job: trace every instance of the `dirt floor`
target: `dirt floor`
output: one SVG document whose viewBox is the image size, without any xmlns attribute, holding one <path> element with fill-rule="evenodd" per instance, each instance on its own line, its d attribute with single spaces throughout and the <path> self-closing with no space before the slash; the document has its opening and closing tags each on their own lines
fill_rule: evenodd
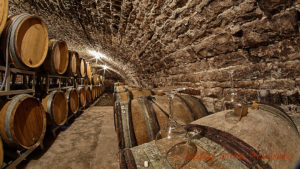
<svg viewBox="0 0 300 169">
<path fill-rule="evenodd" d="M 84 111 L 66 130 L 59 133 L 56 139 L 53 139 L 53 143 L 43 152 L 38 152 L 31 156 L 27 164 L 22 167 L 28 169 L 118 169 L 118 152 L 117 137 L 114 130 L 113 113 L 113 106 L 93 106 Z"/>
</svg>

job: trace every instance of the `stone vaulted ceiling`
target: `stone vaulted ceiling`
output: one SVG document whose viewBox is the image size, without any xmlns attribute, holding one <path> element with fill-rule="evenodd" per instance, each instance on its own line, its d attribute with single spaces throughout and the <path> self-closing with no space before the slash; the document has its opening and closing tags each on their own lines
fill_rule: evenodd
<svg viewBox="0 0 300 169">
<path fill-rule="evenodd" d="M 300 48 L 296 45 L 299 41 L 299 31 L 297 25 L 299 21 L 299 0 L 179 0 L 10 0 L 10 15 L 25 12 L 41 16 L 47 24 L 50 37 L 67 41 L 70 49 L 78 51 L 81 56 L 93 62 L 93 57 L 87 53 L 87 49 L 93 49 L 106 54 L 109 58 L 97 63 L 103 64 L 103 62 L 112 68 L 131 84 L 147 86 L 158 86 L 162 83 L 170 85 L 179 78 L 177 75 L 183 76 L 189 72 L 198 73 L 205 79 L 207 73 L 201 75 L 201 71 L 229 66 L 233 63 L 243 65 L 241 58 L 252 64 L 267 60 L 273 57 L 263 57 L 267 54 L 261 46 L 268 48 L 270 45 L 281 46 L 277 42 L 287 43 L 295 53 Z M 189 81 L 193 81 L 193 76 L 185 76 Z M 277 51 L 279 59 L 283 55 L 281 51 Z M 217 78 L 218 73 L 213 73 L 210 77 Z M 286 49 L 287 55 L 292 52 Z M 291 39 L 289 42 L 284 39 Z"/>
</svg>

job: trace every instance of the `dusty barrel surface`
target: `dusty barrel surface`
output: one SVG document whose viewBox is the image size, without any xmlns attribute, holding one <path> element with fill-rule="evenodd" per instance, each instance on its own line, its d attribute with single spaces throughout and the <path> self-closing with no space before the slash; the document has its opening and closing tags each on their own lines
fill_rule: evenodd
<svg viewBox="0 0 300 169">
<path fill-rule="evenodd" d="M 195 136 L 191 138 L 192 147 L 189 152 L 185 151 L 175 150 L 173 146 L 183 145 L 185 141 L 180 138 L 171 140 L 165 139 L 158 140 L 156 143 L 152 142 L 141 145 L 122 152 L 120 168 L 142 166 L 136 168 L 143 168 L 144 161 L 149 161 L 149 168 L 155 169 L 162 168 L 181 168 L 186 169 L 195 168 L 226 168 L 231 169 L 235 168 L 244 169 L 250 168 L 273 169 L 293 169 L 300 157 L 300 151 L 294 151 L 300 149 L 300 140 L 298 132 L 291 120 L 283 111 L 268 105 L 259 105 L 259 109 L 249 109 L 247 115 L 241 119 L 233 115 L 233 111 L 229 110 L 210 115 L 200 119 L 186 126 L 187 131 Z M 168 156 L 164 155 L 168 152 Z"/>
<path fill-rule="evenodd" d="M 105 78 L 103 76 L 99 75 L 99 78 L 100 84 L 104 85 L 104 82 Z"/>
<path fill-rule="evenodd" d="M 77 90 L 79 97 L 80 102 L 80 106 L 82 107 L 86 106 L 86 101 L 87 103 L 86 98 L 86 91 L 84 87 L 78 87 Z"/>
<path fill-rule="evenodd" d="M 92 69 L 90 64 L 88 62 L 86 65 L 86 72 L 89 82 L 92 83 Z"/>
<path fill-rule="evenodd" d="M 0 34 L 1 34 L 3 30 L 7 20 L 8 12 L 8 0 L 2 0 L 0 3 Z"/>
<path fill-rule="evenodd" d="M 44 137 L 45 132 L 47 124 L 46 119 L 46 114 L 43 108 L 38 99 L 26 94 L 22 94 L 14 97 L 9 101 L 5 104 L 0 113 L 0 130 L 2 138 L 8 145 L 15 146 L 20 146 L 26 149 L 31 149 L 35 148 L 40 145 Z"/>
<path fill-rule="evenodd" d="M 79 108 L 79 97 L 78 93 L 76 89 L 69 89 L 66 91 L 66 95 L 68 103 L 69 112 L 72 114 L 76 114 Z"/>
<path fill-rule="evenodd" d="M 79 55 L 78 53 L 73 51 L 69 51 L 69 63 L 67 71 L 67 74 L 72 76 L 76 76 L 80 75 L 80 62 Z"/>
<path fill-rule="evenodd" d="M 91 104 L 93 100 L 92 97 L 92 92 L 90 87 L 86 87 L 85 91 L 86 89 L 86 99 L 88 104 Z"/>
<path fill-rule="evenodd" d="M 29 68 L 36 68 L 42 65 L 46 58 L 48 49 L 48 34 L 46 26 L 44 22 L 40 17 L 32 15 L 26 14 L 21 14 L 9 18 L 9 19 L 4 29 L 3 33 L 1 37 L 1 50 L 4 56 L 9 55 L 9 60 L 15 67 L 24 69 Z M 6 60 L 5 56 L 2 60 Z"/>
<path fill-rule="evenodd" d="M 99 85 L 100 80 L 99 79 L 99 75 L 95 74 L 93 74 L 92 79 L 93 84 L 95 85 Z"/>
<path fill-rule="evenodd" d="M 100 95 L 100 87 L 98 86 L 96 86 L 96 97 L 98 98 Z"/>
<path fill-rule="evenodd" d="M 115 102 L 115 125 L 118 136 L 119 141 L 119 145 L 121 149 L 125 148 L 129 148 L 138 145 L 154 140 L 157 132 L 163 127 L 165 127 L 168 121 L 169 117 L 169 101 L 168 96 L 151 96 L 154 98 L 144 97 L 140 97 L 137 99 L 126 101 Z M 176 121 L 181 124 L 188 124 L 193 121 L 208 115 L 208 113 L 205 107 L 200 100 L 194 97 L 187 95 L 182 96 L 178 96 L 173 99 L 173 116 Z"/>
<path fill-rule="evenodd" d="M 66 42 L 61 40 L 57 40 L 51 39 L 49 43 L 48 54 L 46 59 L 43 65 L 44 70 L 50 73 L 51 74 L 57 74 L 61 75 L 65 73 L 66 72 L 69 65 L 69 55 L 68 48 Z"/>
<path fill-rule="evenodd" d="M 60 126 L 64 124 L 67 120 L 68 116 L 68 106 L 67 99 L 64 93 L 60 91 L 53 91 L 42 100 L 42 104 L 49 118 L 48 119 L 48 124 L 56 126 Z"/>
<path fill-rule="evenodd" d="M 0 139 L 0 167 L 2 167 L 4 159 L 4 151 L 2 139 Z"/>
<path fill-rule="evenodd" d="M 81 77 L 86 77 L 87 67 L 86 61 L 82 58 L 80 60 L 80 73 Z"/>
<path fill-rule="evenodd" d="M 120 101 L 124 102 L 128 101 L 127 102 L 132 98 L 131 94 L 128 90 L 128 89 L 122 86 L 115 86 L 114 89 L 114 101 L 116 102 L 120 102 Z"/>
<path fill-rule="evenodd" d="M 130 87 L 127 89 L 131 92 L 132 96 L 133 99 L 137 99 L 138 97 L 145 96 L 149 96 L 153 95 L 153 92 L 152 91 L 148 89 L 136 88 L 130 88 Z"/>
<path fill-rule="evenodd" d="M 130 99 L 137 99 L 138 97 L 145 96 L 149 96 L 153 95 L 153 92 L 150 90 L 149 89 L 137 88 L 128 87 L 127 85 L 124 85 L 120 86 L 116 86 L 114 87 L 115 95 L 117 96 L 117 100 L 118 98 L 122 100 L 124 98 L 120 98 L 126 96 L 123 94 L 121 93 L 124 93 L 129 92 L 125 95 L 127 95 L 128 95 Z"/>
<path fill-rule="evenodd" d="M 96 87 L 92 87 L 92 98 L 94 101 L 97 97 L 97 88 Z"/>
</svg>

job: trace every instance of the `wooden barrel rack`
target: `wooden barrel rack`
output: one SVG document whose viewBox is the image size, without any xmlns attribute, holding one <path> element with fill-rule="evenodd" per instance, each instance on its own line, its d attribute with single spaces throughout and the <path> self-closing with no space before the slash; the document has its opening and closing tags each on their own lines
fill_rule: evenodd
<svg viewBox="0 0 300 169">
<path fill-rule="evenodd" d="M 2 0 L 0 3 L 0 32 L 1 36 L 0 43 L 0 50 L 1 54 L 0 63 L 0 75 L 5 78 L 0 79 L 0 96 L 4 99 L 5 103 L 1 110 L 0 117 L 6 117 L 6 114 L 10 114 L 12 119 L 21 124 L 27 126 L 25 129 L 21 130 L 20 125 L 13 124 L 11 130 L 7 130 L 3 125 L 9 126 L 5 120 L 0 118 L 1 124 L 2 140 L 0 137 L 0 168 L 15 169 L 19 163 L 32 153 L 35 149 L 39 147 L 43 150 L 43 141 L 46 130 L 50 131 L 55 138 L 56 132 L 74 118 L 78 117 L 87 107 L 96 104 L 99 97 L 104 91 L 104 87 L 99 84 L 105 79 L 93 73 L 92 67 L 75 51 L 68 51 L 67 42 L 60 40 L 49 40 L 48 33 L 45 22 L 38 16 L 23 13 L 7 18 L 9 10 L 9 0 Z M 87 86 L 90 90 L 89 104 L 80 107 L 80 95 L 77 90 L 81 88 L 85 90 Z M 31 120 L 23 121 L 22 115 L 28 115 Z M 20 131 L 31 134 L 31 136 L 24 137 Z M 5 134 L 13 132 L 12 136 Z M 28 102 L 30 106 L 23 105 Z M 56 111 L 56 116 L 52 112 Z M 47 120 L 50 125 L 47 126 Z M 29 121 L 29 125 L 25 122 Z M 17 107 L 16 109 L 12 105 Z"/>
</svg>

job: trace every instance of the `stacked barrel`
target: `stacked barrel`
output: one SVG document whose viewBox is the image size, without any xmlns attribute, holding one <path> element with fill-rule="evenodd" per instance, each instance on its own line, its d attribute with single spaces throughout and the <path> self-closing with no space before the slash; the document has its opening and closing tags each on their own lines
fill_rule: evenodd
<svg viewBox="0 0 300 169">
<path fill-rule="evenodd" d="M 129 148 L 146 143 L 155 139 L 156 135 L 161 128 L 166 126 L 169 119 L 168 115 L 169 99 L 167 95 L 153 95 L 154 93 L 148 89 L 132 87 L 122 84 L 116 83 L 114 87 L 114 115 L 115 129 L 117 133 L 119 142 L 119 148 L 122 149 Z M 176 120 L 182 124 L 187 124 L 204 116 L 208 115 L 206 108 L 198 98 L 188 95 L 176 95 L 173 101 L 174 103 L 174 110 L 173 115 Z"/>
<path fill-rule="evenodd" d="M 0 32 L 1 36 L 0 41 L 0 65 L 6 68 L 4 81 L 2 78 L 0 86 L 2 86 L 9 75 L 7 70 L 11 68 L 15 68 L 22 72 L 35 72 L 42 77 L 54 76 L 54 81 L 61 77 L 68 78 L 81 83 L 73 83 L 71 87 L 65 88 L 60 88 L 54 91 L 43 88 L 41 90 L 35 89 L 35 96 L 28 94 L 8 94 L 9 97 L 1 98 L 0 117 L 0 132 L 1 136 L 0 143 L 0 167 L 2 166 L 5 152 L 4 153 L 2 141 L 4 142 L 4 147 L 9 150 L 24 149 L 33 149 L 39 146 L 43 141 L 47 126 L 51 129 L 59 127 L 65 124 L 70 117 L 77 114 L 79 110 L 84 108 L 96 101 L 99 96 L 104 92 L 103 78 L 92 69 L 91 65 L 79 56 L 78 52 L 69 50 L 67 42 L 61 39 L 49 38 L 47 28 L 45 23 L 40 17 L 24 13 L 7 18 L 8 14 L 8 0 L 2 0 L 0 3 Z M 32 86 L 36 84 L 30 82 Z"/>
<path fill-rule="evenodd" d="M 250 105 L 241 105 L 232 110 L 228 110 L 213 114 L 208 114 L 206 108 L 197 97 L 178 93 L 174 95 L 173 102 L 173 117 L 179 124 L 184 126 L 185 132 L 181 133 L 175 133 L 176 137 L 164 138 L 162 134 L 161 137 L 155 137 L 162 127 L 166 127 L 168 120 L 168 110 L 169 102 L 167 94 L 171 92 L 153 91 L 146 89 L 131 87 L 121 83 L 115 83 L 114 90 L 114 114 L 115 128 L 118 138 L 121 151 L 120 156 L 120 168 L 150 168 L 154 169 L 167 168 L 171 169 L 188 168 L 289 168 L 294 168 L 300 156 L 300 151 L 294 151 L 300 149 L 300 136 L 296 126 L 291 118 L 281 109 L 276 106 L 257 103 Z"/>
<path fill-rule="evenodd" d="M 279 169 L 284 168 L 294 169 L 300 157 L 300 140 L 299 133 L 295 125 L 288 115 L 281 109 L 272 105 L 258 104 L 248 105 L 247 113 L 242 116 L 236 114 L 235 110 L 227 110 L 210 115 L 197 120 L 185 126 L 187 133 L 172 139 L 165 138 L 128 149 L 122 150 L 120 157 L 120 169 L 147 167 L 154 169 L 166 168 L 170 169 L 175 168 L 189 169 L 190 168 L 222 168 L 226 169 L 245 168 Z"/>
</svg>

